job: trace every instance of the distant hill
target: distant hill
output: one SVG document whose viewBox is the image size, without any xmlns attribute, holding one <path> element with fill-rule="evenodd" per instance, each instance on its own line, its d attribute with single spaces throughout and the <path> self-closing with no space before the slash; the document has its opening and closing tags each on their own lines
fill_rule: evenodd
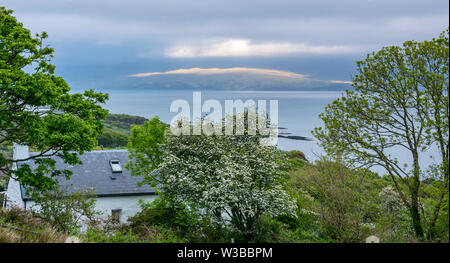
<svg viewBox="0 0 450 263">
<path fill-rule="evenodd" d="M 157 73 L 157 75 L 141 76 L 127 76 L 121 77 L 110 82 L 105 82 L 97 88 L 104 90 L 113 90 L 117 89 L 136 90 L 155 90 L 159 89 L 170 90 L 224 90 L 245 91 L 249 90 L 256 91 L 272 91 L 276 90 L 291 91 L 342 91 L 351 87 L 348 82 L 336 81 L 320 80 L 307 77 L 294 77 L 262 74 L 246 73 L 208 74 L 175 74 Z"/>
<path fill-rule="evenodd" d="M 116 132 L 120 132 L 128 134 L 130 134 L 131 126 L 132 125 L 142 125 L 147 119 L 143 117 L 124 114 L 108 114 L 106 118 L 103 122 L 105 126 L 105 128 Z"/>
<path fill-rule="evenodd" d="M 126 147 L 131 129 L 131 125 L 142 125 L 147 119 L 143 117 L 124 114 L 108 114 L 105 120 L 103 121 L 104 125 L 104 129 L 103 134 L 97 137 L 98 143 L 99 146 L 105 148 L 121 148 Z"/>
</svg>

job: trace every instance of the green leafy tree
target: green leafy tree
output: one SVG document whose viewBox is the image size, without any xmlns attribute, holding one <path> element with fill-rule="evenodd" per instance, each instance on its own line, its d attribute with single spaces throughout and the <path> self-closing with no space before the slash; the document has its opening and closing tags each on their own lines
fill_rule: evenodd
<svg viewBox="0 0 450 263">
<path fill-rule="evenodd" d="M 163 160 L 163 152 L 161 146 L 165 141 L 165 134 L 167 125 L 161 122 L 158 116 L 156 116 L 150 120 L 145 122 L 143 126 L 132 126 L 131 133 L 127 147 L 130 153 L 130 157 L 133 161 L 126 164 L 126 167 L 131 170 L 131 173 L 135 175 L 147 175 L 144 179 L 142 183 L 153 184 L 153 176 L 149 176 L 158 166 Z"/>
<path fill-rule="evenodd" d="M 413 228 L 417 237 L 423 238 L 425 234 L 423 220 L 429 220 L 428 236 L 432 237 L 434 227 L 444 200 L 448 193 L 448 129 L 449 107 L 448 100 L 449 78 L 449 32 L 447 28 L 438 38 L 425 42 L 407 41 L 401 46 L 384 47 L 378 52 L 369 54 L 365 60 L 357 62 L 357 74 L 353 79 L 354 91 L 347 91 L 345 95 L 326 107 L 325 112 L 320 116 L 324 122 L 324 128 L 316 128 L 314 133 L 321 145 L 330 155 L 341 156 L 352 163 L 368 166 L 377 165 L 383 167 L 392 178 L 395 188 L 411 215 Z M 420 212 L 421 208 L 419 196 L 424 175 L 421 161 L 430 147 L 436 147 L 440 154 L 439 159 L 440 201 L 435 205 L 433 218 L 421 218 Z M 403 164 L 392 153 L 401 149 L 405 158 L 409 156 L 409 161 Z"/>
<path fill-rule="evenodd" d="M 249 135 L 246 130 L 243 135 L 231 135 L 227 136 L 211 135 L 173 135 L 170 130 L 166 131 L 164 141 L 160 137 L 163 128 L 158 124 L 152 125 L 152 120 L 142 128 L 133 129 L 130 140 L 129 148 L 138 158 L 132 165 L 134 174 L 145 175 L 145 182 L 157 188 L 166 198 L 174 203 L 182 202 L 193 209 L 201 209 L 206 215 L 210 215 L 213 223 L 223 227 L 231 226 L 236 235 L 244 241 L 252 240 L 258 220 L 264 215 L 275 216 L 286 214 L 294 216 L 295 204 L 282 188 L 285 173 L 281 168 L 281 154 L 275 147 L 263 144 L 261 134 Z M 190 129 L 195 129 L 193 124 Z M 145 161 L 140 161 L 142 156 Z"/>
<path fill-rule="evenodd" d="M 14 160 L 4 153 L 0 154 L 0 169 L 19 180 L 23 184 L 42 191 L 53 188 L 56 184 L 52 177 L 59 174 L 71 175 L 69 171 L 59 171 L 55 169 L 55 161 L 48 157 L 56 155 L 60 157 L 69 164 L 78 164 L 79 160 L 73 151 L 80 153 L 90 150 L 97 145 L 96 137 L 101 134 L 103 127 L 101 121 L 108 113 L 98 104 L 105 102 L 109 96 L 89 90 L 82 93 L 69 94 L 70 88 L 63 78 L 54 74 L 55 66 L 50 63 L 53 53 L 53 49 L 44 45 L 43 41 L 48 35 L 44 32 L 34 36 L 12 15 L 12 11 L 0 6 L 0 144 L 10 145 L 14 143 L 30 146 L 37 154 L 24 159 Z M 39 165 L 33 172 L 28 165 L 22 165 L 13 175 L 11 171 L 12 163 L 33 159 Z"/>
<path fill-rule="evenodd" d="M 303 206 L 304 212 L 315 213 L 322 227 L 321 232 L 322 236 L 338 242 L 362 242 L 366 237 L 370 235 L 371 226 L 375 225 L 377 214 L 376 198 L 378 191 L 373 173 L 364 169 L 353 170 L 348 168 L 337 160 L 331 160 L 323 157 L 313 165 L 309 164 L 293 173 L 290 179 L 291 187 L 296 187 L 298 192 L 309 198 L 305 198 Z"/>
</svg>

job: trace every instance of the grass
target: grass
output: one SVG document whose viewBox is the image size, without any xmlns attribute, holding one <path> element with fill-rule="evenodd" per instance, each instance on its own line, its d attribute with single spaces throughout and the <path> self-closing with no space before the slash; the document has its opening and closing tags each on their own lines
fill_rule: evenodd
<svg viewBox="0 0 450 263">
<path fill-rule="evenodd" d="M 59 232 L 51 226 L 29 211 L 14 207 L 7 210 L 2 208 L 0 211 L 0 243 L 64 243 L 69 236 L 67 234 Z"/>
</svg>

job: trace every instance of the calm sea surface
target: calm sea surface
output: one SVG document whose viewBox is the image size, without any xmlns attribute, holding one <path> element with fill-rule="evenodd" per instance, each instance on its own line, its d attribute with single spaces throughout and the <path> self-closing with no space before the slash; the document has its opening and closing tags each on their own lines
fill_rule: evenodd
<svg viewBox="0 0 450 263">
<path fill-rule="evenodd" d="M 267 91 L 201 91 L 202 104 L 205 100 L 214 99 L 220 101 L 224 110 L 224 100 L 235 100 L 239 99 L 244 101 L 248 99 L 259 100 L 267 100 L 267 111 L 269 111 L 269 100 L 278 100 L 278 117 L 279 127 L 287 128 L 279 131 L 291 135 L 309 137 L 312 141 L 306 141 L 278 138 L 278 148 L 285 150 L 299 150 L 305 153 L 308 160 L 316 160 L 318 155 L 323 154 L 323 150 L 318 146 L 316 141 L 310 132 L 316 127 L 322 126 L 322 122 L 317 116 L 324 111 L 324 107 L 335 99 L 341 96 L 342 92 L 333 92 L 325 91 L 321 92 L 309 91 L 279 91 L 275 92 Z M 193 91 L 169 91 L 157 90 L 141 92 L 142 91 L 107 91 L 110 97 L 105 107 L 110 110 L 110 113 L 121 113 L 142 116 L 147 118 L 151 118 L 158 115 L 162 121 L 169 123 L 177 113 L 170 112 L 170 106 L 173 101 L 179 99 L 188 100 L 190 107 L 192 116 L 192 107 Z M 436 161 L 437 151 L 435 148 L 426 153 L 432 156 L 424 160 L 422 165 L 428 165 Z M 404 152 L 396 151 L 391 153 L 399 158 L 400 161 L 410 162 Z M 382 172 L 382 169 L 376 167 L 375 171 Z"/>
<path fill-rule="evenodd" d="M 224 110 L 224 100 L 235 100 L 239 99 L 244 101 L 248 99 L 259 100 L 267 100 L 267 111 L 270 111 L 269 100 L 278 100 L 278 115 L 279 127 L 287 128 L 279 131 L 281 132 L 311 138 L 313 141 L 303 141 L 279 138 L 278 143 L 279 148 L 286 150 L 291 150 L 295 149 L 303 151 L 309 159 L 315 159 L 314 156 L 322 152 L 316 143 L 311 133 L 314 128 L 323 125 L 318 116 L 323 110 L 326 105 L 340 96 L 341 92 L 320 92 L 298 91 L 275 92 L 265 91 L 261 92 L 257 91 L 201 91 L 202 102 L 212 98 L 220 101 Z M 183 99 L 188 101 L 190 105 L 192 114 L 192 105 L 193 91 L 156 91 L 136 92 L 123 91 L 113 92 L 109 92 L 110 98 L 105 108 L 109 109 L 111 113 L 122 113 L 141 116 L 148 118 L 158 115 L 162 121 L 169 122 L 177 113 L 170 112 L 170 106 L 173 101 L 179 99 Z"/>
</svg>

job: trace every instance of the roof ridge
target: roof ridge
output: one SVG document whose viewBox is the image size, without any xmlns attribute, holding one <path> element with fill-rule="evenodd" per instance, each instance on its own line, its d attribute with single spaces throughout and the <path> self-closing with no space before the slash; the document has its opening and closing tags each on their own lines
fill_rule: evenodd
<svg viewBox="0 0 450 263">
<path fill-rule="evenodd" d="M 97 150 L 87 151 L 82 154 L 91 153 L 110 152 L 130 152 L 126 149 L 111 149 L 107 150 Z M 38 154 L 41 152 L 30 152 L 30 156 L 32 154 Z M 67 151 L 70 153 L 79 153 L 76 151 Z"/>
</svg>

